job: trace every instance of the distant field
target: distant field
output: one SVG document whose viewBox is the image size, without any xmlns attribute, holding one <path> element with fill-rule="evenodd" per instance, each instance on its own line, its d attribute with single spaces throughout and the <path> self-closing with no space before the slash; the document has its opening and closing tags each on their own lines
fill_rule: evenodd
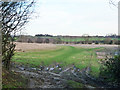
<svg viewBox="0 0 120 90">
<path fill-rule="evenodd" d="M 63 41 L 70 42 L 72 41 L 73 42 L 85 41 L 85 38 L 80 37 L 82 38 L 70 38 L 64 37 L 66 38 L 61 37 L 59 38 Z M 101 38 L 95 37 L 91 37 L 87 39 L 89 39 L 89 41 L 102 41 L 106 39 L 107 38 Z M 119 39 L 117 38 L 111 38 L 111 40 L 120 40 L 120 37 Z M 55 39 L 57 37 L 40 37 L 43 38 L 54 38 Z"/>
<path fill-rule="evenodd" d="M 61 38 L 62 41 L 66 41 L 69 42 L 72 41 L 72 42 L 77 42 L 77 41 L 85 41 L 86 40 L 85 38 Z M 102 41 L 105 40 L 106 38 L 98 38 L 96 37 L 96 38 L 88 38 L 89 41 Z M 111 40 L 118 40 L 118 39 L 115 38 L 111 38 Z M 120 39 L 119 40 L 120 40 Z"/>
<path fill-rule="evenodd" d="M 52 65 L 56 63 L 59 63 L 62 67 L 66 67 L 71 65 L 73 64 L 77 67 L 81 69 L 85 68 L 86 67 L 91 65 L 92 70 L 94 75 L 99 73 L 99 69 L 100 65 L 98 62 L 98 60 L 95 52 L 97 52 L 95 51 L 101 48 L 86 48 L 70 46 L 57 46 L 57 48 L 56 49 L 52 49 L 36 50 L 32 50 L 24 52 L 16 52 L 14 57 L 12 61 L 13 61 L 24 64 L 28 64 L 35 67 L 40 67 L 38 66 L 43 65 L 47 66 Z"/>
<path fill-rule="evenodd" d="M 71 42 L 78 41 L 85 41 L 85 38 L 61 38 L 62 41 L 69 41 L 67 42 L 73 41 Z M 106 39 L 104 38 L 89 38 L 90 41 L 94 41 L 92 40 L 97 41 L 101 41 Z"/>
</svg>

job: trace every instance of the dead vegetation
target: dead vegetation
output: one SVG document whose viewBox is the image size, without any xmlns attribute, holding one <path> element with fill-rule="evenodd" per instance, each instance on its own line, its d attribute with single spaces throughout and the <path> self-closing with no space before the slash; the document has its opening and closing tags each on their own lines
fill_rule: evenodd
<svg viewBox="0 0 120 90">
<path fill-rule="evenodd" d="M 23 51 L 21 52 L 32 50 L 43 50 L 52 49 L 56 49 L 58 47 L 56 45 L 52 44 L 45 44 L 31 43 L 25 43 L 15 42 L 16 46 L 15 50 L 18 51 Z"/>
<path fill-rule="evenodd" d="M 119 46 L 117 45 L 99 45 L 101 44 L 97 45 L 91 44 L 92 45 L 86 44 L 76 44 L 78 45 L 72 44 L 66 44 L 68 45 L 64 44 L 46 44 L 32 43 L 27 43 L 15 42 L 16 46 L 15 50 L 16 48 L 16 51 L 20 51 L 33 50 L 38 50 L 36 49 L 43 50 L 52 49 L 56 49 L 58 45 L 72 46 L 78 47 L 89 48 L 95 48 L 99 47 L 108 48 L 116 48 Z"/>
</svg>

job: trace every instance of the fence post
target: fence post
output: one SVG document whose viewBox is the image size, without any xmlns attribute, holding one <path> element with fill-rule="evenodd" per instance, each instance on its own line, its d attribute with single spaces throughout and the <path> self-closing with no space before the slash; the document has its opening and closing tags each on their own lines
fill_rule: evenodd
<svg viewBox="0 0 120 90">
<path fill-rule="evenodd" d="M 120 34 L 120 0 L 118 3 L 118 41 L 119 42 L 119 38 Z M 119 53 L 120 49 L 119 43 L 118 43 L 118 51 Z"/>
<path fill-rule="evenodd" d="M 0 13 L 0 90 L 2 89 L 2 34 L 1 30 L 2 26 L 1 17 L 2 19 L 1 10 Z"/>
</svg>

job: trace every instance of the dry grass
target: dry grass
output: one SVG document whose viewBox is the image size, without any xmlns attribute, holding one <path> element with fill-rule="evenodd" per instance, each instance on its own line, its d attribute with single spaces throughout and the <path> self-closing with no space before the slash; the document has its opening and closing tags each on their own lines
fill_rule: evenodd
<svg viewBox="0 0 120 90">
<path fill-rule="evenodd" d="M 97 48 L 101 47 L 106 48 L 118 48 L 118 45 L 114 45 L 102 44 L 68 44 L 65 46 L 73 46 L 77 47 L 90 48 Z"/>
<path fill-rule="evenodd" d="M 58 47 L 56 45 L 52 44 L 45 44 L 31 43 L 27 43 L 15 42 L 16 46 L 15 50 L 16 48 L 16 51 L 23 51 L 36 50 L 47 50 L 50 49 L 48 50 L 56 49 Z"/>
<path fill-rule="evenodd" d="M 2 87 L 3 89 L 7 88 L 26 88 L 27 86 L 28 80 L 24 77 L 20 75 L 20 73 L 13 72 L 9 71 L 4 68 L 2 68 Z M 13 89 L 13 90 L 14 90 L 15 89 Z"/>
<path fill-rule="evenodd" d="M 59 45 L 70 46 L 80 47 L 87 48 L 96 48 L 100 47 L 109 48 L 116 48 L 119 46 L 117 45 L 105 45 L 107 44 L 103 45 L 97 44 L 99 45 L 91 44 L 75 44 L 77 45 L 73 44 L 69 45 L 70 44 L 63 45 L 65 44 L 57 44 L 57 45 L 55 44 L 46 44 L 32 43 L 27 43 L 15 42 L 16 44 L 16 48 L 14 48 L 18 51 L 22 51 L 33 50 L 44 50 L 57 49 L 57 46 Z"/>
</svg>

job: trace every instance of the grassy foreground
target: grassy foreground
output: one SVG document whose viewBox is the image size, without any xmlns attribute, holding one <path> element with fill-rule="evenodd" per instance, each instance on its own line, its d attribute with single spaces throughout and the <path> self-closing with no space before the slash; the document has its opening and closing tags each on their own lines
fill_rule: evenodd
<svg viewBox="0 0 120 90">
<path fill-rule="evenodd" d="M 91 66 L 92 70 L 92 71 L 94 74 L 98 74 L 100 65 L 98 62 L 98 59 L 96 57 L 95 51 L 101 48 L 81 48 L 70 46 L 57 46 L 60 48 L 53 50 L 35 50 L 24 52 L 16 52 L 15 55 L 12 60 L 13 61 L 18 62 L 16 63 L 28 64 L 35 67 L 40 67 L 38 66 L 43 65 L 47 66 L 53 64 L 58 63 L 63 67 L 74 64 L 77 67 L 81 69 L 82 69 L 88 66 Z"/>
<path fill-rule="evenodd" d="M 27 86 L 28 80 L 24 77 L 22 76 L 18 73 L 13 72 L 6 70 L 3 66 L 2 71 L 2 86 L 3 90 L 8 88 L 12 88 L 10 89 L 15 88 L 26 88 Z"/>
</svg>

